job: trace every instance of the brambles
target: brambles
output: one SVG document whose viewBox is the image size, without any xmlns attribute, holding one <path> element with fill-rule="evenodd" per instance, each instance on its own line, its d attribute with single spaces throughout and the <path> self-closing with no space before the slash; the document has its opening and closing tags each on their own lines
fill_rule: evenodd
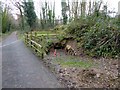
<svg viewBox="0 0 120 90">
<path fill-rule="evenodd" d="M 105 18 L 101 17 L 103 16 L 95 17 L 91 16 L 90 18 L 90 16 L 84 19 L 81 19 L 77 21 L 71 22 L 68 27 L 67 33 L 69 33 L 69 34 L 74 36 L 76 39 L 76 41 L 80 44 L 78 44 L 80 48 L 83 48 L 85 53 L 91 56 L 95 56 L 100 57 L 100 56 L 105 57 L 112 57 L 116 58 L 120 56 L 120 34 L 119 25 L 115 23 L 118 23 L 118 20 L 117 19 L 113 19 L 109 17 Z"/>
</svg>

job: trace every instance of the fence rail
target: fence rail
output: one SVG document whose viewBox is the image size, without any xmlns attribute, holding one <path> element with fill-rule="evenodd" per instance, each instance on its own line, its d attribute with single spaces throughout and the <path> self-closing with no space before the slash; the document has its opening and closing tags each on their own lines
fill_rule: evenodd
<svg viewBox="0 0 120 90">
<path fill-rule="evenodd" d="M 36 32 L 31 32 L 27 33 L 29 32 L 25 33 L 25 41 L 26 45 L 32 48 L 36 54 L 42 58 L 43 60 L 44 56 L 45 54 L 46 56 L 44 45 L 41 44 L 45 42 L 47 42 L 43 40 L 43 37 L 49 38 L 49 36 L 54 37 L 55 36 L 56 38 L 57 34 L 38 34 L 38 36 Z"/>
<path fill-rule="evenodd" d="M 34 36 L 32 32 L 28 33 L 25 33 L 25 41 L 26 45 L 32 48 L 36 54 L 42 58 L 43 59 L 44 58 L 44 54 L 42 49 L 43 49 L 42 45 L 41 45 L 35 41 L 37 40 L 35 39 L 38 39 L 34 33 Z"/>
</svg>

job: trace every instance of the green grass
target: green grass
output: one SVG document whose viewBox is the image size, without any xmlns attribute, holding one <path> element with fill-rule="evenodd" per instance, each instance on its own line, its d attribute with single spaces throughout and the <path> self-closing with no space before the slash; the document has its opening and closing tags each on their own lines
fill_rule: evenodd
<svg viewBox="0 0 120 90">
<path fill-rule="evenodd" d="M 50 35 L 48 34 L 53 35 L 63 35 L 63 31 L 59 31 L 57 32 L 53 30 L 45 30 L 41 31 L 37 31 L 37 36 L 44 35 Z"/>
<path fill-rule="evenodd" d="M 93 66 L 94 65 L 90 62 L 80 61 L 76 62 L 72 61 L 67 61 L 69 62 L 61 62 L 61 65 L 64 66 L 75 67 L 79 67 L 88 68 Z"/>
<path fill-rule="evenodd" d="M 51 31 L 37 31 L 38 36 L 40 34 L 57 34 L 55 32 Z"/>
<path fill-rule="evenodd" d="M 93 60 L 82 60 L 78 57 L 71 56 L 67 56 L 65 57 L 58 57 L 55 59 L 55 63 L 59 64 L 64 67 L 75 67 L 88 68 L 95 66 L 93 62 L 91 61 Z"/>
</svg>

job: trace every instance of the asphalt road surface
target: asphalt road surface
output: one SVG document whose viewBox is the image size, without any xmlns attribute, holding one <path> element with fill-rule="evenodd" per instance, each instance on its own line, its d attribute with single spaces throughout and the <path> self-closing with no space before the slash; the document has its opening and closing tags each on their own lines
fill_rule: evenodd
<svg viewBox="0 0 120 90">
<path fill-rule="evenodd" d="M 22 41 L 17 39 L 17 37 L 16 32 L 13 32 L 9 37 L 2 42 L 2 46 L 0 47 L 0 51 L 2 47 L 2 88 L 57 88 L 62 87 L 58 81 L 57 80 L 55 76 L 45 67 L 44 66 L 41 61 L 40 61 L 38 57 L 37 57 L 26 47 Z"/>
</svg>

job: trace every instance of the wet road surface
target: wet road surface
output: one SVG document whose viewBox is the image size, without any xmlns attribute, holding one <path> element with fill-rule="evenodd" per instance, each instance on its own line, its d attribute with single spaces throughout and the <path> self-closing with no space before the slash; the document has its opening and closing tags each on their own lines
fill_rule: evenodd
<svg viewBox="0 0 120 90">
<path fill-rule="evenodd" d="M 2 48 L 2 87 L 5 88 L 57 88 L 61 87 L 61 86 L 54 75 L 45 67 L 44 66 L 41 61 L 40 61 L 38 57 L 37 57 L 26 47 L 22 41 L 17 39 L 17 37 L 16 32 L 13 32 L 8 38 L 3 41 L 2 46 L 1 48 L 0 46 L 0 52 Z"/>
</svg>

